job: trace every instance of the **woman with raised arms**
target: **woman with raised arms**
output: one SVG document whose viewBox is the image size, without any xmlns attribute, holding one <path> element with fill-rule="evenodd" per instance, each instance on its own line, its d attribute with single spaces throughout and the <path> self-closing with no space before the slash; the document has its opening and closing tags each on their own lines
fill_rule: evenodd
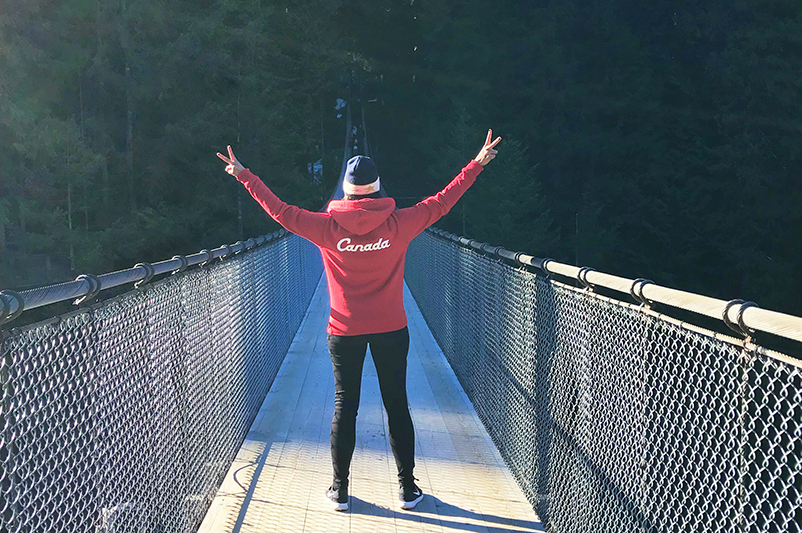
<svg viewBox="0 0 802 533">
<path fill-rule="evenodd" d="M 391 446 L 398 471 L 400 508 L 413 509 L 424 497 L 414 478 L 414 431 L 407 400 L 406 373 L 409 336 L 403 302 L 403 282 L 405 255 L 410 241 L 448 212 L 471 185 L 482 170 L 497 154 L 495 147 L 502 138 L 493 139 L 489 129 L 484 145 L 479 152 L 443 190 L 411 207 L 397 210 L 394 199 L 380 196 L 381 185 L 376 165 L 370 157 L 356 156 L 348 161 L 343 184 L 345 199 L 331 201 L 325 212 L 312 212 L 281 201 L 260 179 L 240 163 L 229 145 L 228 156 L 217 154 L 227 165 L 224 170 L 238 179 L 270 216 L 289 231 L 309 240 L 320 248 L 327 280 L 331 309 L 327 328 L 329 349 L 335 378 L 335 407 L 331 429 L 331 451 L 333 467 L 333 483 L 326 492 L 327 501 L 336 510 L 348 510 L 348 481 L 355 440 L 363 363 L 369 345 L 377 372 L 383 403 L 387 413 Z"/>
</svg>

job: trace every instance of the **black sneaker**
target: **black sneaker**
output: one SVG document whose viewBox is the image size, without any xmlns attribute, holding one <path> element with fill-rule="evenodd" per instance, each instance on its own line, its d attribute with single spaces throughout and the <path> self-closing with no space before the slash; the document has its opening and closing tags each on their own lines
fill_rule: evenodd
<svg viewBox="0 0 802 533">
<path fill-rule="evenodd" d="M 424 495 L 419 487 L 415 483 L 413 479 L 400 482 L 399 496 L 400 508 L 406 510 L 413 509 L 419 502 L 423 500 Z"/>
<path fill-rule="evenodd" d="M 348 493 L 347 484 L 342 484 L 338 486 L 334 483 L 326 492 L 326 500 L 333 509 L 337 511 L 348 511 Z"/>
</svg>

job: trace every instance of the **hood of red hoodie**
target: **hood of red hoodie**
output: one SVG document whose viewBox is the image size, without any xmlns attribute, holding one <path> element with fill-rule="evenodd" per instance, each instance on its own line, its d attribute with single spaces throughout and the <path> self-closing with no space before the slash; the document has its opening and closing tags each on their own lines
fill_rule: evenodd
<svg viewBox="0 0 802 533">
<path fill-rule="evenodd" d="M 328 212 L 341 227 L 354 234 L 361 235 L 369 233 L 385 222 L 395 209 L 396 205 L 393 198 L 387 197 L 383 198 L 367 198 L 356 200 L 332 200 L 327 207 Z"/>
</svg>

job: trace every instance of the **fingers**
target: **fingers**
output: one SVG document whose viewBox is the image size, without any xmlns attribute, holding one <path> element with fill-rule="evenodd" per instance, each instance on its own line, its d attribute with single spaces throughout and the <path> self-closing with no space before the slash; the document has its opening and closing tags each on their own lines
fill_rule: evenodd
<svg viewBox="0 0 802 533">
<path fill-rule="evenodd" d="M 501 141 L 501 137 L 499 135 L 489 146 L 489 148 L 493 148 L 495 146 Z M 488 137 L 488 143 L 490 139 Z"/>
<path fill-rule="evenodd" d="M 492 136 L 492 129 L 489 129 L 487 135 L 486 140 L 484 144 L 487 145 L 491 142 Z"/>
<path fill-rule="evenodd" d="M 230 158 L 233 161 L 237 160 L 236 159 L 233 153 L 233 151 L 230 144 L 227 147 Z"/>
<path fill-rule="evenodd" d="M 228 158 L 227 158 L 222 154 L 219 152 L 218 151 L 217 155 L 220 159 L 229 164 L 233 164 L 233 161 Z"/>
</svg>

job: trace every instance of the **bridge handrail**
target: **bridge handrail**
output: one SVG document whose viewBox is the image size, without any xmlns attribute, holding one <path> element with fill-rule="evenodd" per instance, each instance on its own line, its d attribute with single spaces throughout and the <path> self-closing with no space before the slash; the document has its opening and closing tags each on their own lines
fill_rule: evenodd
<svg viewBox="0 0 802 533">
<path fill-rule="evenodd" d="M 576 280 L 591 291 L 595 285 L 630 295 L 640 304 L 647 306 L 652 302 L 663 304 L 722 320 L 732 329 L 747 338 L 755 331 L 762 331 L 797 341 L 802 343 L 802 318 L 758 307 L 754 302 L 739 300 L 728 301 L 662 286 L 644 278 L 630 279 L 600 272 L 588 267 L 580 267 L 558 262 L 548 258 L 541 258 L 521 252 L 514 252 L 499 246 L 495 246 L 454 234 L 438 228 L 428 228 L 432 234 L 451 241 L 482 254 L 530 267 L 538 268 L 547 274 L 555 274 Z"/>
<path fill-rule="evenodd" d="M 651 304 L 653 295 L 675 306 L 713 304 L 750 310 L 745 304 L 718 301 L 669 289 L 649 292 L 646 280 L 631 280 L 518 253 L 434 229 L 412 240 L 406 262 L 405 280 L 430 329 L 512 473 L 548 531 L 627 532 L 636 531 L 794 531 L 802 506 L 802 496 L 794 484 L 802 435 L 802 360 L 762 347 L 764 337 L 726 334 L 701 316 Z M 619 295 L 630 290 L 635 303 Z"/>
<path fill-rule="evenodd" d="M 209 250 L 204 250 L 187 256 L 177 255 L 170 259 L 152 263 L 140 263 L 130 268 L 96 276 L 86 274 L 78 276 L 74 281 L 48 285 L 19 292 L 8 290 L 0 290 L 0 325 L 10 322 L 19 316 L 24 311 L 56 303 L 75 299 L 76 306 L 92 299 L 101 291 L 131 283 L 136 284 L 149 281 L 153 277 L 168 273 L 179 273 L 189 267 L 201 264 L 206 264 L 215 259 L 223 260 L 240 252 L 249 250 L 287 237 L 291 234 L 282 228 L 272 233 L 253 238 L 230 245 L 225 245 Z"/>
</svg>

